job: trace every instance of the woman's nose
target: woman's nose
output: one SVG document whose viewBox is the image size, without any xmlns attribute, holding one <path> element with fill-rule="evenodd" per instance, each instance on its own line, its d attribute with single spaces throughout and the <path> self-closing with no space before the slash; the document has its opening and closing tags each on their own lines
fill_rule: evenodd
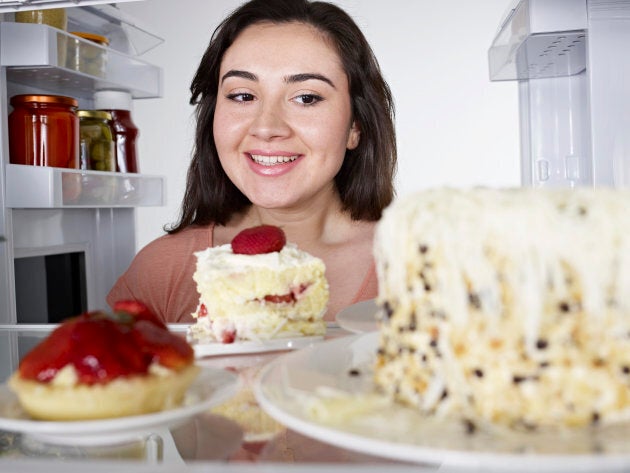
<svg viewBox="0 0 630 473">
<path fill-rule="evenodd" d="M 274 102 L 263 102 L 259 107 L 250 127 L 250 134 L 264 140 L 271 140 L 275 138 L 286 137 L 290 132 L 290 127 L 284 114 L 281 105 Z"/>
</svg>

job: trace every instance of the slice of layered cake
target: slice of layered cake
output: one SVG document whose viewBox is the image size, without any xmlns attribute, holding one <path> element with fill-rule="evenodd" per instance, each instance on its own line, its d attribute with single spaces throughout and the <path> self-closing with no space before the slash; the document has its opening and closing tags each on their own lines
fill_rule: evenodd
<svg viewBox="0 0 630 473">
<path fill-rule="evenodd" d="M 621 190 L 584 188 L 559 190 L 527 189 L 498 190 L 486 189 L 463 190 L 435 189 L 405 197 L 386 210 L 376 232 L 375 251 L 379 281 L 378 303 L 383 307 L 375 379 L 379 389 L 394 400 L 413 406 L 428 415 L 461 419 L 472 424 L 500 425 L 527 429 L 576 427 L 628 420 L 630 416 L 630 192 Z"/>
<path fill-rule="evenodd" d="M 230 343 L 236 340 L 263 340 L 288 337 L 324 335 L 326 328 L 324 320 L 329 294 L 323 261 L 301 250 L 295 244 L 287 243 L 284 233 L 280 228 L 268 224 L 246 229 L 237 235 L 230 244 L 210 248 L 196 253 L 197 265 L 193 278 L 200 296 L 197 311 L 192 315 L 197 319 L 188 332 L 191 338 L 198 341 L 215 341 Z"/>
</svg>

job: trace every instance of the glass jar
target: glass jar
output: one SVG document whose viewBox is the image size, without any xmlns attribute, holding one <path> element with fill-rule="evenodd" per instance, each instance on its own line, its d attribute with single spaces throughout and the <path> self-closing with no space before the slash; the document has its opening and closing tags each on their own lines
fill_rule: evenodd
<svg viewBox="0 0 630 473">
<path fill-rule="evenodd" d="M 79 110 L 78 114 L 80 122 L 80 152 L 81 168 L 85 169 L 103 171 L 115 171 L 116 167 L 113 136 L 109 123 L 111 119 L 111 114 L 105 111 L 91 110 Z"/>
<path fill-rule="evenodd" d="M 47 25 L 56 28 L 65 32 L 67 29 L 67 13 L 65 8 L 52 8 L 50 9 L 22 10 L 15 12 L 15 21 L 19 23 L 30 23 Z M 57 65 L 62 66 L 66 65 L 67 51 L 67 34 L 57 33 Z"/>
<path fill-rule="evenodd" d="M 83 73 L 99 77 L 105 77 L 106 73 L 107 57 L 107 50 L 105 48 L 109 45 L 109 41 L 106 37 L 96 34 L 84 32 L 72 32 L 70 33 L 78 38 L 69 38 L 67 53 L 66 67 L 77 71 Z"/>
<path fill-rule="evenodd" d="M 22 23 L 30 23 L 45 24 L 65 31 L 67 28 L 67 14 L 65 9 L 61 8 L 53 8 L 49 9 L 40 9 L 23 11 L 23 10 L 15 12 L 15 21 Z"/>
<path fill-rule="evenodd" d="M 71 97 L 52 95 L 15 95 L 10 100 L 13 110 L 9 116 L 9 140 L 10 162 L 16 164 L 70 168 L 79 168 L 79 120 L 77 114 L 78 101 Z"/>
</svg>

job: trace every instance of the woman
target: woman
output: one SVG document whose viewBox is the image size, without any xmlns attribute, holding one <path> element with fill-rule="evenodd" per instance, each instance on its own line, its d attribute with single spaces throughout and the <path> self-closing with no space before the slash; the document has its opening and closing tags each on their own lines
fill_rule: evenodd
<svg viewBox="0 0 630 473">
<path fill-rule="evenodd" d="M 375 297 L 377 288 L 372 251 L 373 231 L 383 209 L 392 201 L 396 154 L 393 101 L 370 46 L 353 20 L 341 9 L 329 3 L 300 0 L 253 0 L 240 7 L 224 20 L 215 31 L 191 85 L 191 104 L 196 105 L 196 140 L 179 221 L 167 229 L 168 233 L 143 248 L 109 293 L 108 303 L 127 298 L 141 300 L 167 322 L 191 322 L 198 298 L 192 276 L 195 266 L 194 251 L 228 243 L 242 229 L 264 223 L 282 227 L 288 240 L 325 261 L 331 295 L 326 319 L 331 321 L 339 310 L 353 303 Z"/>
</svg>

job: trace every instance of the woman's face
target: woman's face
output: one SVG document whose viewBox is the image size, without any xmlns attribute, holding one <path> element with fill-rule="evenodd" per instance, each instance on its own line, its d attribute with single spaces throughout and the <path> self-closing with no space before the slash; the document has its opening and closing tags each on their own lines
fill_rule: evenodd
<svg viewBox="0 0 630 473">
<path fill-rule="evenodd" d="M 333 179 L 342 165 L 346 149 L 356 148 L 359 140 L 359 131 L 353 126 L 348 83 L 340 58 L 334 49 L 314 27 L 301 23 L 278 24 L 264 23 L 247 27 L 226 51 L 221 63 L 217 101 L 213 129 L 215 141 L 221 163 L 229 178 L 254 204 L 264 208 L 277 209 L 299 208 L 328 193 L 334 192 Z"/>
</svg>

